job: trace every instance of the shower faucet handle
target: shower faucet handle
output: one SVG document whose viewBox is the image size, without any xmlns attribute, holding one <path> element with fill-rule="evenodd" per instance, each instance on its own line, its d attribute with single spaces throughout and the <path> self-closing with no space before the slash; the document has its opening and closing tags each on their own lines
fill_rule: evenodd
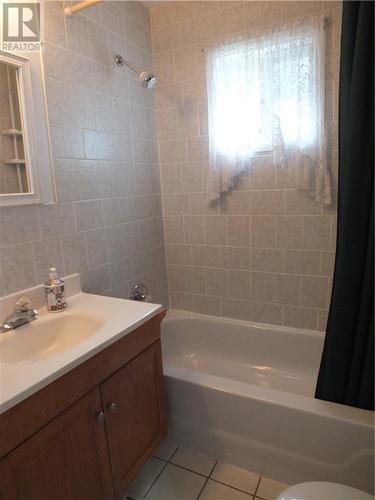
<svg viewBox="0 0 375 500">
<path fill-rule="evenodd" d="M 120 55 L 116 55 L 115 57 L 115 61 L 118 66 L 120 67 L 124 65 L 124 60 L 122 56 Z"/>
</svg>

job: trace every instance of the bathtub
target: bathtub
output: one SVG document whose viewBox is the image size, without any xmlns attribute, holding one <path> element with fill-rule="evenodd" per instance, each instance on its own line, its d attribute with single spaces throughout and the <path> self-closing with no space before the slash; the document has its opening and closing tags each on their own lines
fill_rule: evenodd
<svg viewBox="0 0 375 500">
<path fill-rule="evenodd" d="M 162 323 L 162 343 L 163 363 L 167 396 L 169 436 L 172 440 L 222 460 L 290 484 L 313 480 L 324 480 L 338 482 L 373 492 L 373 412 L 313 399 L 325 334 L 319 332 L 232 320 L 186 312 L 170 310 Z"/>
</svg>

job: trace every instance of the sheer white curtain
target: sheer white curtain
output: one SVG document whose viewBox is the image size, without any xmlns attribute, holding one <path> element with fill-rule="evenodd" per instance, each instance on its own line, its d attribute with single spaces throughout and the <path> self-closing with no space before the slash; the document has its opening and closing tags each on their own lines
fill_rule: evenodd
<svg viewBox="0 0 375 500">
<path fill-rule="evenodd" d="M 325 118 L 324 114 L 325 94 L 325 64 L 324 19 L 309 19 L 278 28 L 253 38 L 236 40 L 209 51 L 207 55 L 207 70 L 210 166 L 208 180 L 208 190 L 212 201 L 220 199 L 221 195 L 234 187 L 237 178 L 258 152 L 269 152 L 275 166 L 281 168 L 296 167 L 298 187 L 309 192 L 316 200 L 326 204 L 331 204 L 331 185 L 326 159 Z"/>
</svg>

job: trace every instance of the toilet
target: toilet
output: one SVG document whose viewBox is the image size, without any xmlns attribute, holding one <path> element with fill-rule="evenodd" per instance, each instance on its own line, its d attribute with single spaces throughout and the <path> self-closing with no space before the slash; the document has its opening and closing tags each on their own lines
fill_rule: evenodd
<svg viewBox="0 0 375 500">
<path fill-rule="evenodd" d="M 361 490 L 337 483 L 329 482 L 323 482 L 316 481 L 312 482 L 306 482 L 297 484 L 288 488 L 279 495 L 276 500 L 374 500 L 373 496 Z"/>
</svg>

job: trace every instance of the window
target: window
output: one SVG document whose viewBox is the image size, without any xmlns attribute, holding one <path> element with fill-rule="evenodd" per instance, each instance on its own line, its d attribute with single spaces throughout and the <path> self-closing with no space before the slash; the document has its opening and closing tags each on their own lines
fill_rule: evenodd
<svg viewBox="0 0 375 500">
<path fill-rule="evenodd" d="M 275 165 L 282 168 L 299 163 L 301 176 L 305 181 L 305 189 L 316 191 L 316 187 L 321 184 L 312 173 L 322 174 L 318 167 L 325 163 L 324 112 L 324 49 L 323 22 L 319 20 L 310 20 L 280 28 L 246 40 L 233 41 L 213 50 L 208 54 L 207 67 L 209 110 L 209 129 L 211 184 L 213 198 L 232 188 L 236 175 L 246 167 L 254 156 L 260 153 L 269 152 Z"/>
</svg>

